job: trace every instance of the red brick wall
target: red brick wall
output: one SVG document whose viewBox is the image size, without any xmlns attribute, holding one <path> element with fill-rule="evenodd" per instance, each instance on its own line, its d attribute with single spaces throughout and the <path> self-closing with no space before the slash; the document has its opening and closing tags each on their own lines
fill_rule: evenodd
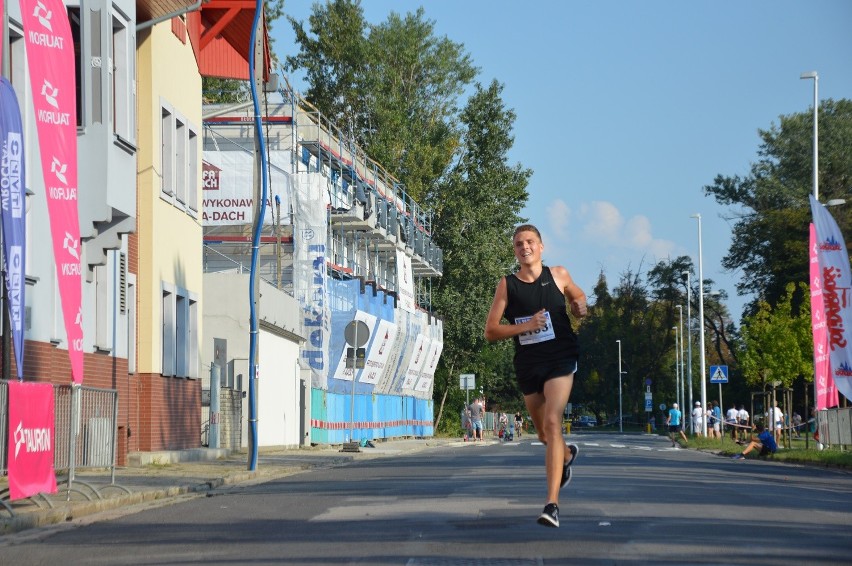
<svg viewBox="0 0 852 566">
<path fill-rule="evenodd" d="M 140 451 L 175 450 L 201 447 L 201 381 L 169 377 L 164 377 L 158 374 L 139 374 L 140 390 L 140 412 L 142 436 Z"/>
<path fill-rule="evenodd" d="M 201 447 L 201 381 L 167 377 L 156 374 L 128 375 L 127 360 L 100 354 L 84 354 L 84 386 L 118 390 L 118 416 L 117 465 L 126 465 L 128 452 L 188 449 Z M 45 382 L 66 385 L 71 383 L 70 361 L 67 350 L 57 348 L 50 343 L 27 341 L 25 347 L 24 381 Z M 14 356 L 12 356 L 12 376 L 16 375 Z"/>
<path fill-rule="evenodd" d="M 139 451 L 138 435 L 139 426 L 138 377 L 127 374 L 127 360 L 123 358 L 116 358 L 103 354 L 84 354 L 84 376 L 83 385 L 89 387 L 118 390 L 118 444 L 117 465 L 125 465 L 128 451 Z M 26 340 L 25 349 L 25 362 L 23 375 L 25 381 L 46 382 L 62 385 L 69 385 L 71 381 L 70 359 L 67 350 L 56 348 L 53 344 Z M 16 375 L 16 367 L 14 357 L 12 355 L 12 376 Z"/>
</svg>

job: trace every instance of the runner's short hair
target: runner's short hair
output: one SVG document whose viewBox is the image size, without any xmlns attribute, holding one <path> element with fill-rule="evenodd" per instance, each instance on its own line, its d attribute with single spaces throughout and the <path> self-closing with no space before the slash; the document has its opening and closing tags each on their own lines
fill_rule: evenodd
<svg viewBox="0 0 852 566">
<path fill-rule="evenodd" d="M 540 232 L 537 227 L 531 224 L 523 224 L 516 227 L 514 231 L 513 238 L 519 233 L 525 231 L 530 231 L 536 234 L 541 241 L 542 238 Z"/>
</svg>

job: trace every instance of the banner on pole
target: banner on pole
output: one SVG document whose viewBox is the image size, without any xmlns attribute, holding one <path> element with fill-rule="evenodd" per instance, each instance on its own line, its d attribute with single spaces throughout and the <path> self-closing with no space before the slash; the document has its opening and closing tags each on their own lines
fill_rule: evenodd
<svg viewBox="0 0 852 566">
<path fill-rule="evenodd" d="M 24 330 L 26 234 L 26 180 L 22 122 L 17 98 L 14 89 L 5 77 L 0 77 L 0 214 L 2 224 L 5 282 L 7 293 L 7 305 L 12 334 L 18 380 L 23 380 L 24 352 Z"/>
<path fill-rule="evenodd" d="M 816 235 L 816 248 L 819 269 L 818 278 L 822 292 L 823 312 L 826 328 L 829 352 L 829 372 L 839 392 L 848 398 L 852 398 L 852 347 L 850 347 L 850 325 L 852 321 L 852 276 L 847 252 L 843 237 L 836 222 L 826 208 L 811 195 L 810 200 Z"/>
<path fill-rule="evenodd" d="M 809 251 L 810 257 L 810 284 L 812 328 L 814 351 L 815 406 L 817 410 L 827 409 L 838 405 L 838 395 L 833 378 L 830 371 L 829 346 L 822 292 L 816 235 L 814 224 L 810 223 L 810 232 Z"/>
<path fill-rule="evenodd" d="M 8 479 L 11 500 L 30 497 L 39 493 L 56 493 L 57 489 L 54 465 L 54 387 L 48 383 L 12 382 L 8 383 L 8 410 L 9 420 L 7 444 Z"/>
<path fill-rule="evenodd" d="M 73 383 L 80 384 L 83 379 L 83 335 L 81 301 L 82 289 L 81 249 L 77 196 L 77 140 L 76 85 L 74 46 L 65 4 L 60 0 L 21 0 L 21 8 L 34 109 L 53 245 L 55 266 L 69 353 Z"/>
</svg>

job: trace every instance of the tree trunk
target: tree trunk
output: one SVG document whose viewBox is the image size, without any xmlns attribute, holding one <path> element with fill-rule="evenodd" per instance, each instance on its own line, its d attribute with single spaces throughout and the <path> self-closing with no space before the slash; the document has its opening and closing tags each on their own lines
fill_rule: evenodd
<svg viewBox="0 0 852 566">
<path fill-rule="evenodd" d="M 434 431 L 437 432 L 442 416 L 443 410 L 448 393 L 450 385 L 451 376 L 453 375 L 454 365 L 453 363 L 448 370 L 448 377 L 446 386 L 443 393 L 439 409 L 438 415 L 435 420 Z"/>
</svg>

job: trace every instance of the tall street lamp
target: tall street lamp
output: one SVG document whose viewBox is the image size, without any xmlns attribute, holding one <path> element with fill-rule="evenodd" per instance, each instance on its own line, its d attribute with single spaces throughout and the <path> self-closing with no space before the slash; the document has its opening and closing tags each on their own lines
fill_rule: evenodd
<svg viewBox="0 0 852 566">
<path fill-rule="evenodd" d="M 700 364 L 701 400 L 702 411 L 706 411 L 707 406 L 706 389 L 705 343 L 704 330 L 704 314 L 703 309 L 704 305 L 703 262 L 701 220 L 701 215 L 697 213 L 690 217 L 698 219 L 698 244 L 699 266 L 699 311 L 698 315 L 699 321 L 699 342 Z M 702 421 L 702 436 L 707 436 L 707 420 L 705 417 Z"/>
<path fill-rule="evenodd" d="M 621 358 L 621 340 L 616 340 L 618 347 L 618 370 L 619 392 L 619 433 L 623 432 L 622 407 L 622 381 Z"/>
<path fill-rule="evenodd" d="M 675 377 L 676 393 L 675 398 L 678 402 L 680 398 L 680 371 L 679 344 L 678 327 L 673 325 L 672 329 L 675 334 L 675 352 L 676 356 L 675 367 Z"/>
<path fill-rule="evenodd" d="M 685 363 L 683 347 L 684 340 L 683 317 L 683 310 L 682 305 L 675 305 L 679 312 L 680 342 L 680 352 L 679 350 L 681 364 L 680 369 L 679 396 L 677 400 L 681 407 L 685 407 L 684 402 L 684 387 L 685 381 L 684 377 L 685 369 Z"/>
<path fill-rule="evenodd" d="M 686 279 L 687 297 L 687 331 L 686 335 L 687 341 L 687 380 L 689 384 L 689 398 L 688 411 L 684 411 L 684 416 L 689 415 L 690 423 L 690 428 L 693 428 L 691 413 L 693 402 L 693 387 L 692 366 L 693 359 L 691 347 L 692 324 L 691 319 L 691 293 L 690 272 L 687 270 L 682 272 Z"/>
<path fill-rule="evenodd" d="M 812 189 L 813 195 L 815 200 L 819 201 L 818 180 L 818 74 L 816 71 L 802 72 L 799 79 L 813 79 L 813 152 Z M 814 407 L 818 406 L 817 405 L 818 386 L 816 376 L 814 374 Z"/>
</svg>

